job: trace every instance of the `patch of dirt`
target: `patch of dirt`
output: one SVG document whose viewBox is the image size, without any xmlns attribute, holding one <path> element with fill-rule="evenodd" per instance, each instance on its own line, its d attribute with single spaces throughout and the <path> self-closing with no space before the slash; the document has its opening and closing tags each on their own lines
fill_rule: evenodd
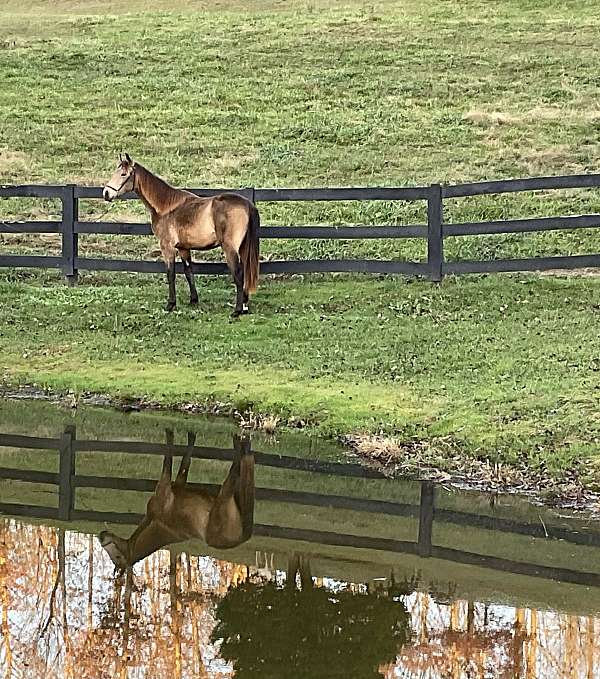
<svg viewBox="0 0 600 679">
<path fill-rule="evenodd" d="M 600 276 L 600 268 L 587 267 L 587 268 L 572 269 L 568 270 L 553 269 L 545 271 L 539 273 L 540 276 L 565 277 L 595 277 Z"/>
</svg>

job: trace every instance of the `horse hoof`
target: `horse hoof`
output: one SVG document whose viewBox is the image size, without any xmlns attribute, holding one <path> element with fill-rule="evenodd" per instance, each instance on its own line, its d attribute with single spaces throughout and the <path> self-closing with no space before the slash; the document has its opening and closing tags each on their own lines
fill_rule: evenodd
<svg viewBox="0 0 600 679">
<path fill-rule="evenodd" d="M 190 303 L 189 301 L 190 306 L 194 307 L 198 306 L 199 302 L 198 298 L 197 298 L 190 299 Z"/>
<path fill-rule="evenodd" d="M 236 309 L 232 312 L 231 317 L 231 318 L 236 319 L 234 318 L 239 318 L 239 316 L 244 312 L 240 309 Z"/>
<path fill-rule="evenodd" d="M 168 302 L 165 307 L 165 311 L 169 312 L 173 311 L 176 307 L 176 304 L 172 302 Z"/>
</svg>

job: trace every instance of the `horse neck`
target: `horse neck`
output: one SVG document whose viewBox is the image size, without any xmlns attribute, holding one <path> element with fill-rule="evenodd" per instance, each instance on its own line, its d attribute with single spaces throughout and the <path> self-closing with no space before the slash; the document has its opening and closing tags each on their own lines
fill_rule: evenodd
<svg viewBox="0 0 600 679">
<path fill-rule="evenodd" d="M 170 544 L 182 541 L 195 532 L 195 528 L 185 517 L 185 512 L 181 512 L 183 499 L 181 490 L 173 488 L 173 504 L 168 511 L 162 512 L 155 507 L 151 511 L 151 517 L 147 515 L 127 541 L 128 560 L 131 566 L 157 550 Z M 202 491 L 188 493 L 188 502 L 193 498 L 191 508 L 188 504 L 187 511 L 191 511 L 195 514 L 204 514 L 207 522 L 215 498 Z M 195 537 L 205 538 L 204 531 Z"/>
<path fill-rule="evenodd" d="M 144 520 L 128 540 L 128 560 L 131 566 L 143 559 L 159 549 L 173 543 L 180 541 L 178 534 L 167 526 L 155 520 Z"/>
<path fill-rule="evenodd" d="M 141 165 L 136 164 L 135 171 L 134 189 L 141 199 L 146 205 L 153 216 L 158 216 L 163 215 L 173 210 L 186 200 L 190 196 L 186 192 L 173 187 Z"/>
</svg>

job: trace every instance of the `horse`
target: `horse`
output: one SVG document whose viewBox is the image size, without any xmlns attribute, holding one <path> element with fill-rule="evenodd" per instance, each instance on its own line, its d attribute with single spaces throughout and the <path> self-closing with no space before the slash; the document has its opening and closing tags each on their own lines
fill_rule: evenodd
<svg viewBox="0 0 600 679">
<path fill-rule="evenodd" d="M 188 191 L 173 187 L 127 155 L 121 156 L 117 168 L 103 189 L 103 198 L 109 202 L 128 192 L 135 192 L 150 211 L 152 230 L 159 241 L 162 256 L 166 265 L 169 293 L 165 311 L 172 311 L 176 306 L 175 267 L 176 255 L 180 255 L 190 292 L 190 306 L 198 305 L 198 295 L 194 281 L 191 250 L 209 250 L 221 246 L 236 286 L 236 303 L 232 316 L 236 317 L 249 312 L 248 299 L 257 288 L 259 273 L 259 213 L 254 203 L 235 193 L 224 193 L 208 198 L 201 198 Z"/>
<path fill-rule="evenodd" d="M 176 479 L 172 483 L 172 454 L 165 455 L 161 475 L 153 495 L 149 500 L 144 518 L 127 540 L 109 531 L 102 531 L 98 536 L 101 545 L 108 554 L 118 571 L 124 571 L 157 550 L 171 544 L 195 538 L 202 538 L 207 545 L 220 549 L 233 548 L 248 540 L 252 536 L 254 509 L 254 458 L 248 438 L 234 437 L 235 456 L 227 476 L 216 495 L 200 487 L 188 487 L 187 482 L 195 436 L 189 433 L 187 452 L 182 458 Z M 172 447 L 173 433 L 167 431 L 167 444 Z"/>
</svg>

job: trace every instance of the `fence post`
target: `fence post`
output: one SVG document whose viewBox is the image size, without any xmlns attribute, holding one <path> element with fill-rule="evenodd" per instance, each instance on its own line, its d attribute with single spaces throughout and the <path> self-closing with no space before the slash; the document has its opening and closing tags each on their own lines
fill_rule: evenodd
<svg viewBox="0 0 600 679">
<path fill-rule="evenodd" d="M 418 544 L 418 554 L 423 557 L 427 557 L 431 556 L 432 546 L 432 530 L 434 514 L 435 486 L 431 481 L 423 481 L 421 485 L 419 523 Z"/>
<path fill-rule="evenodd" d="M 255 187 L 244 187 L 246 188 L 242 189 L 240 193 L 251 202 L 254 204 L 255 202 L 255 191 L 256 191 Z"/>
<path fill-rule="evenodd" d="M 430 279 L 434 282 L 440 282 L 443 277 L 443 233 L 442 229 L 443 217 L 442 186 L 438 184 L 432 184 L 429 189 L 428 206 L 428 262 Z"/>
<path fill-rule="evenodd" d="M 62 245 L 63 271 L 68 285 L 73 286 L 77 284 L 78 276 L 78 271 L 75 267 L 75 260 L 78 256 L 78 235 L 75 231 L 75 223 L 78 219 L 78 198 L 75 197 L 75 185 L 71 184 L 64 187 L 62 202 Z"/>
<path fill-rule="evenodd" d="M 58 516 L 60 520 L 70 520 L 72 511 L 74 507 L 73 478 L 75 474 L 75 446 L 76 430 L 74 425 L 68 425 L 65 429 L 60 438 L 59 483 L 59 499 Z"/>
</svg>

